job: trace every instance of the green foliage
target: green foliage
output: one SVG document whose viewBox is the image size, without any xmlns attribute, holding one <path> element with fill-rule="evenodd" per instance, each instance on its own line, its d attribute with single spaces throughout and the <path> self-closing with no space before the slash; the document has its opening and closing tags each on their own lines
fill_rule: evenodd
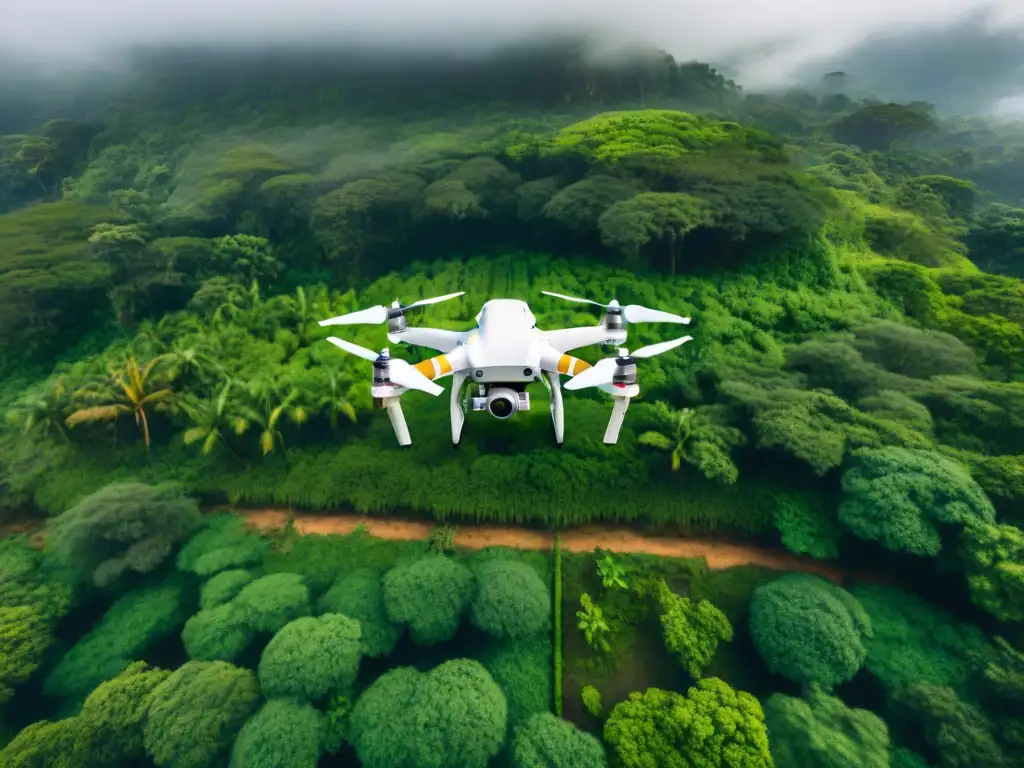
<svg viewBox="0 0 1024 768">
<path fill-rule="evenodd" d="M 633 693 L 614 707 L 604 726 L 604 740 L 611 747 L 619 764 L 626 768 L 645 768 L 652 765 L 684 765 L 692 759 L 708 766 L 726 766 L 739 765 L 751 768 L 770 768 L 774 765 L 770 752 L 762 707 L 755 697 L 745 691 L 736 691 L 718 678 L 705 678 L 697 682 L 685 695 L 655 688 Z"/>
<path fill-rule="evenodd" d="M 16 768 L 78 768 L 73 751 L 78 725 L 78 718 L 67 718 L 56 722 L 44 721 L 34 723 L 21 730 L 0 752 L 0 760 L 5 767 Z"/>
<path fill-rule="evenodd" d="M 721 406 L 700 406 L 694 410 L 688 408 L 675 412 L 663 402 L 659 401 L 654 404 L 654 417 L 659 425 L 657 429 L 641 433 L 637 439 L 639 443 L 670 452 L 672 470 L 677 472 L 684 461 L 698 470 L 708 479 L 726 483 L 734 483 L 738 479 L 739 471 L 730 455 L 734 448 L 745 444 L 746 438 L 741 431 L 730 423 L 728 409 Z"/>
<path fill-rule="evenodd" d="M 396 566 L 388 571 L 383 578 L 384 603 L 388 618 L 394 623 L 407 626 L 414 642 L 425 645 L 433 645 L 451 639 L 458 629 L 463 613 L 473 598 L 476 587 L 473 572 L 460 563 L 447 557 L 434 555 Z"/>
<path fill-rule="evenodd" d="M 733 628 L 726 616 L 711 603 L 705 600 L 696 601 L 677 595 L 671 591 L 665 581 L 661 579 L 655 595 L 666 648 L 678 658 L 683 667 L 693 679 L 699 679 L 714 657 L 720 641 L 731 642 L 733 638 Z"/>
<path fill-rule="evenodd" d="M 175 671 L 155 688 L 150 696 L 144 728 L 144 742 L 147 753 L 159 768 L 211 768 L 223 764 L 233 741 L 245 722 L 258 706 L 260 693 L 254 672 L 220 661 L 190 661 Z"/>
<path fill-rule="evenodd" d="M 252 640 L 254 633 L 231 602 L 201 610 L 186 621 L 181 634 L 185 650 L 190 659 L 209 661 L 217 660 L 232 661 L 242 653 Z"/>
<path fill-rule="evenodd" d="M 77 718 L 73 754 L 86 765 L 101 768 L 144 758 L 143 730 L 150 695 L 154 689 L 170 676 L 170 671 L 152 667 L 144 662 L 133 662 L 116 677 L 99 685 L 87 697 Z"/>
<path fill-rule="evenodd" d="M 179 570 L 195 573 L 202 577 L 208 577 L 225 570 L 254 565 L 262 560 L 270 544 L 256 532 L 246 529 L 244 520 L 233 514 L 218 514 L 209 519 L 205 527 L 191 537 L 178 553 L 177 566 Z"/>
<path fill-rule="evenodd" d="M 585 685 L 581 691 L 581 698 L 585 708 L 593 717 L 600 717 L 603 711 L 603 707 L 601 695 L 599 691 L 591 685 Z"/>
<path fill-rule="evenodd" d="M 487 650 L 478 659 L 504 693 L 506 699 L 509 727 L 513 728 L 525 722 L 528 718 L 537 713 L 550 711 L 552 694 L 552 650 L 548 637 L 534 637 L 525 639 L 505 641 Z"/>
<path fill-rule="evenodd" d="M 580 596 L 581 610 L 577 611 L 578 627 L 584 634 L 587 644 L 594 648 L 598 648 L 607 653 L 611 650 L 607 637 L 611 630 L 600 606 L 594 603 L 589 594 L 583 592 Z"/>
<path fill-rule="evenodd" d="M 315 768 L 321 752 L 320 742 L 323 716 L 309 704 L 286 699 L 273 699 L 268 701 L 243 724 L 234 743 L 229 764 L 230 768 Z"/>
<path fill-rule="evenodd" d="M 485 764 L 499 752 L 506 738 L 507 710 L 505 698 L 500 689 L 484 668 L 474 661 L 457 659 L 444 662 L 425 674 L 407 666 L 395 668 L 382 675 L 356 701 L 350 720 L 350 738 L 361 763 L 386 768 L 467 768 Z"/>
<path fill-rule="evenodd" d="M 812 685 L 805 698 L 796 698 L 777 693 L 768 698 L 764 705 L 764 716 L 775 765 L 779 768 L 890 768 L 890 745 L 888 729 L 884 721 L 870 710 L 849 708 L 837 697 L 826 694 L 818 686 Z"/>
<path fill-rule="evenodd" d="M 204 609 L 213 608 L 231 601 L 241 590 L 254 579 L 253 574 L 244 569 L 232 569 L 217 573 L 203 584 L 200 595 L 200 607 Z"/>
<path fill-rule="evenodd" d="M 551 596 L 547 587 L 532 567 L 525 563 L 508 560 L 491 560 L 478 565 L 474 571 L 477 588 L 470 607 L 470 618 L 473 625 L 499 640 L 524 638 L 550 630 Z"/>
<path fill-rule="evenodd" d="M 973 602 L 1003 621 L 1024 621 L 1024 531 L 1012 525 L 993 525 L 982 522 L 966 526 L 964 533 L 964 548 L 965 571 Z"/>
<path fill-rule="evenodd" d="M 839 507 L 839 520 L 860 538 L 879 541 L 886 549 L 935 556 L 941 548 L 940 525 L 967 525 L 974 522 L 993 523 L 995 514 L 994 508 L 984 492 L 963 466 L 934 452 L 918 451 L 891 447 L 856 452 L 851 456 L 842 478 L 843 495 Z"/>
<path fill-rule="evenodd" d="M 931 754 L 939 768 L 957 768 L 961 766 L 981 765 L 1001 768 L 1011 764 L 997 741 L 988 718 L 975 707 L 960 700 L 951 688 L 917 683 L 895 695 L 896 715 L 903 720 L 917 723 L 923 728 Z"/>
<path fill-rule="evenodd" d="M 951 615 L 924 600 L 893 587 L 880 585 L 864 585 L 851 588 L 851 593 L 860 602 L 870 619 L 873 634 L 866 639 L 867 655 L 863 665 L 890 694 L 918 683 L 939 686 L 947 686 L 964 696 L 967 692 L 969 679 L 976 662 L 987 655 L 984 634 L 975 626 L 957 622 Z"/>
<path fill-rule="evenodd" d="M 40 665 L 45 651 L 53 642 L 50 625 L 46 618 L 32 607 L 27 605 L 10 607 L 0 607 L 0 702 L 6 701 L 13 695 L 15 687 L 27 680 Z"/>
<path fill-rule="evenodd" d="M 513 763 L 519 768 L 606 768 L 608 764 L 603 745 L 596 737 L 578 729 L 572 724 L 548 712 L 542 712 L 534 715 L 516 730 L 512 746 Z"/>
<path fill-rule="evenodd" d="M 890 755 L 890 768 L 929 768 L 928 764 L 923 757 L 911 750 L 903 747 L 898 747 L 891 750 Z"/>
<path fill-rule="evenodd" d="M 563 705 L 562 685 L 563 661 L 563 638 L 562 597 L 563 584 L 562 563 L 560 533 L 555 530 L 553 550 L 554 554 L 554 591 L 553 600 L 554 610 L 553 614 L 554 632 L 553 654 L 554 658 L 554 713 L 561 718 Z"/>
<path fill-rule="evenodd" d="M 389 620 L 385 608 L 383 587 L 380 575 L 369 569 L 359 569 L 338 580 L 319 600 L 319 614 L 329 613 L 340 614 L 359 621 L 361 630 L 359 641 L 361 653 L 369 657 L 389 656 L 396 644 L 400 633 L 399 628 Z"/>
<path fill-rule="evenodd" d="M 270 633 L 276 632 L 293 620 L 311 614 L 309 590 L 299 574 L 278 573 L 264 576 L 246 585 L 229 604 L 247 626 L 255 632 Z"/>
<path fill-rule="evenodd" d="M 774 524 L 780 534 L 783 545 L 789 550 L 798 554 L 806 554 L 818 559 L 832 559 L 838 557 L 838 542 L 840 534 L 840 528 L 833 511 L 818 499 L 792 494 L 780 494 L 774 518 Z"/>
<path fill-rule="evenodd" d="M 602 581 L 602 584 L 606 589 L 611 588 L 627 589 L 629 585 L 626 580 L 626 572 L 622 566 L 618 563 L 610 553 L 605 553 L 597 563 L 597 568 Z"/>
<path fill-rule="evenodd" d="M 185 584 L 173 578 L 160 585 L 134 590 L 115 601 L 96 625 L 70 648 L 43 681 L 43 690 L 47 695 L 64 699 L 69 704 L 80 702 L 98 685 L 117 676 L 144 653 L 172 634 L 182 626 L 191 607 L 187 602 L 189 593 Z"/>
<path fill-rule="evenodd" d="M 817 683 L 826 691 L 852 678 L 861 667 L 867 654 L 866 640 L 872 636 L 872 622 L 862 606 L 850 593 L 817 576 L 806 574 L 786 574 L 760 587 L 754 592 L 750 607 L 750 632 L 756 648 L 770 670 L 802 684 Z"/>
<path fill-rule="evenodd" d="M 360 626 L 358 620 L 337 614 L 328 613 L 317 617 L 305 617 L 294 620 L 277 632 L 262 653 L 257 671 L 261 688 L 267 698 L 298 698 L 316 702 L 330 695 L 347 693 L 355 681 L 360 661 Z"/>
<path fill-rule="evenodd" d="M 110 587 L 117 583 L 127 571 L 144 574 L 154 571 L 170 556 L 175 545 L 184 540 L 201 524 L 200 512 L 194 501 L 184 496 L 179 488 L 152 486 L 140 483 L 123 483 L 109 485 L 89 496 L 49 523 L 48 543 L 58 558 L 101 587 Z"/>
</svg>

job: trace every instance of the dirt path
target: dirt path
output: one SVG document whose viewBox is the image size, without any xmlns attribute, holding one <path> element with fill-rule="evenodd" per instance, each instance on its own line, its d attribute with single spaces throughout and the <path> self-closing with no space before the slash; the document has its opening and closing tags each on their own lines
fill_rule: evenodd
<svg viewBox="0 0 1024 768">
<path fill-rule="evenodd" d="M 622 553 L 637 553 L 686 558 L 703 557 L 711 569 L 722 569 L 742 565 L 758 565 L 780 570 L 798 570 L 819 575 L 836 583 L 843 583 L 843 571 L 839 566 L 777 550 L 710 539 L 642 535 L 625 527 L 611 526 L 588 526 L 561 533 L 562 549 L 574 552 L 592 552 L 596 547 Z M 383 539 L 410 540 L 427 538 L 435 526 L 431 524 L 344 514 L 315 514 L 295 513 L 295 527 L 300 534 L 348 534 L 363 524 L 370 534 Z M 553 533 L 522 528 L 467 524 L 459 526 L 454 543 L 464 548 L 480 549 L 492 546 L 505 546 L 536 550 L 549 549 L 553 546 Z M 252 509 L 239 511 L 251 525 L 264 530 L 284 527 L 291 513 L 281 509 Z"/>
</svg>

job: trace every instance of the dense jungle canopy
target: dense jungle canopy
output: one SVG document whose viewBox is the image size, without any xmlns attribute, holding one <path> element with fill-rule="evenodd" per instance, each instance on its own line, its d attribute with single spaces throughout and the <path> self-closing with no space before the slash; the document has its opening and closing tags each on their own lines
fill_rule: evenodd
<svg viewBox="0 0 1024 768">
<path fill-rule="evenodd" d="M 59 515 L 116 481 L 158 485 L 169 481 L 204 501 L 421 514 L 434 518 L 563 526 L 599 520 L 742 537 L 813 556 L 886 568 L 949 611 L 904 646 L 924 609 L 879 585 L 836 595 L 817 583 L 777 582 L 751 602 L 757 649 L 775 674 L 811 691 L 807 703 L 781 693 L 765 710 L 794 766 L 889 765 L 852 748 L 850 762 L 824 762 L 807 733 L 870 728 L 831 691 L 865 667 L 908 727 L 902 742 L 941 766 L 1009 766 L 1024 753 L 1020 721 L 1024 603 L 1024 124 L 941 114 L 929 104 L 854 100 L 835 89 L 751 94 L 707 65 L 649 52 L 603 64 L 569 46 L 511 51 L 472 67 L 453 61 L 169 52 L 140 56 L 136 78 L 65 112 L 4 114 L 0 153 L 0 518 Z M 643 395 L 632 404 L 617 446 L 600 443 L 611 406 L 600 393 L 566 396 L 566 446 L 554 448 L 544 389 L 534 392 L 534 408 L 505 424 L 471 413 L 459 452 L 451 450 L 447 400 L 412 392 L 403 400 L 414 447 L 399 453 L 388 420 L 371 406 L 370 365 L 325 343 L 318 320 L 375 304 L 466 291 L 411 318 L 411 323 L 466 330 L 487 297 L 527 299 L 543 328 L 596 323 L 599 315 L 542 295 L 541 289 L 692 315 L 692 344 L 638 366 Z M 253 674 L 196 649 L 193 663 L 170 674 L 132 667 L 117 683 L 159 690 L 166 705 L 131 751 L 174 766 L 172 728 L 204 691 L 225 696 L 224 728 L 237 730 L 257 709 Z M 99 587 L 184 542 L 195 529 L 179 498 L 152 503 L 153 537 L 122 553 L 116 519 L 98 523 L 83 512 L 59 534 L 66 560 Z M 397 735 L 412 722 L 387 716 L 388 695 L 421 698 L 451 677 L 480 701 L 497 701 L 490 678 L 457 666 L 422 675 L 388 672 L 353 716 L 360 750 L 382 765 L 434 764 L 373 736 L 373 723 L 389 722 Z M 262 607 L 248 575 L 229 570 L 188 634 L 195 649 L 238 647 L 309 612 Z M 745 697 L 705 680 L 689 694 L 639 695 L 608 722 L 621 754 L 660 708 L 749 707 Z M 318 713 L 296 704 L 267 704 L 234 749 L 259 754 L 262 726 L 282 719 L 313 731 Z M 43 611 L 4 618 L 43 642 L 63 608 L 58 588 L 32 583 L 52 598 Z M 497 752 L 497 703 L 460 748 L 468 766 Z M 173 581 L 153 585 L 151 623 L 174 625 L 183 587 Z M 51 672 L 47 685 L 77 704 L 105 678 Z M 449 637 L 467 600 L 412 627 L 416 638 Z M 352 326 L 344 336 L 371 349 L 388 344 L 380 327 Z M 515 749 L 529 754 L 559 726 L 537 720 Z M 663 326 L 630 326 L 632 348 L 669 337 Z M 283 581 L 264 588 L 294 607 L 304 586 Z M 38 658 L 21 670 L 0 670 L 0 693 L 28 678 Z M 442 591 L 460 596 L 469 577 L 452 567 Z M 788 648 L 794 623 L 807 629 L 812 652 Z M 891 765 L 923 765 L 919 754 L 896 750 Z M 970 632 L 1009 639 L 998 653 Z M 404 347 L 394 353 L 414 362 L 433 352 Z M 595 347 L 575 352 L 593 363 L 608 353 Z M 18 738 L 58 739 L 44 728 Z M 481 608 L 475 621 L 499 621 Z M 675 608 L 684 633 L 687 607 Z"/>
</svg>

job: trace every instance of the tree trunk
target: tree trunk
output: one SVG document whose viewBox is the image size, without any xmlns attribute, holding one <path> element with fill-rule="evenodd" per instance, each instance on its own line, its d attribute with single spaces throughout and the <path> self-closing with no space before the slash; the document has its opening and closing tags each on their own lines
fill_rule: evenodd
<svg viewBox="0 0 1024 768">
<path fill-rule="evenodd" d="M 676 261 L 677 239 L 673 234 L 670 238 L 669 248 L 670 262 L 670 276 L 676 276 Z"/>
</svg>

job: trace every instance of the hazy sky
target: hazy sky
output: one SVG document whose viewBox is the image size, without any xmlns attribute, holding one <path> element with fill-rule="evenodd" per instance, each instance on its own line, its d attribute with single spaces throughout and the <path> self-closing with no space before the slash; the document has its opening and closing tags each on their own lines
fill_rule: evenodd
<svg viewBox="0 0 1024 768">
<path fill-rule="evenodd" d="M 682 59 L 731 60 L 743 86 L 754 87 L 781 82 L 803 62 L 850 48 L 872 36 L 951 26 L 964 15 L 992 7 L 988 22 L 994 27 L 1024 29 L 1024 0 L 498 0 L 494 3 L 480 0 L 169 0 L 0 0 L 4 7 L 0 27 L 0 47 L 53 62 L 58 58 L 99 52 L 127 44 L 200 42 L 204 43 L 297 40 L 340 33 L 404 44 L 451 47 L 459 42 L 483 44 L 514 39 L 542 30 L 609 32 L 614 41 L 641 40 L 655 44 Z"/>
</svg>

